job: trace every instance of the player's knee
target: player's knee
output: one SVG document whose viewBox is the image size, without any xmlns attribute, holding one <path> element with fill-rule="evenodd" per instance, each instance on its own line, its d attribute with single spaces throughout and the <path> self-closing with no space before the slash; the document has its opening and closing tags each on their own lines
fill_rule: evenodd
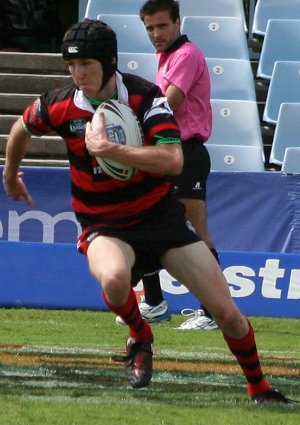
<svg viewBox="0 0 300 425">
<path fill-rule="evenodd" d="M 101 274 L 101 276 L 99 276 L 99 280 L 103 289 L 108 290 L 106 291 L 120 293 L 125 290 L 130 283 L 130 276 L 128 272 L 126 270 L 118 269 L 110 270 L 112 269 L 105 269 Z"/>
<path fill-rule="evenodd" d="M 233 304 L 234 305 L 227 306 L 223 306 L 220 308 L 215 316 L 215 319 L 218 325 L 221 329 L 227 329 L 236 328 L 241 320 L 242 316 L 240 312 L 237 307 Z"/>
</svg>

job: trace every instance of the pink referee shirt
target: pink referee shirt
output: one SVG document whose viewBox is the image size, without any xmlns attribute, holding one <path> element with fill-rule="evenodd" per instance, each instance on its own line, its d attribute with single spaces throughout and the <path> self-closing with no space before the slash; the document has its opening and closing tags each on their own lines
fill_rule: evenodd
<svg viewBox="0 0 300 425">
<path fill-rule="evenodd" d="M 212 126 L 212 114 L 210 100 L 210 80 L 209 73 L 203 53 L 192 42 L 185 42 L 174 51 L 166 52 L 157 52 L 158 62 L 158 71 L 156 79 L 156 83 L 161 89 L 164 94 L 171 83 L 178 87 L 185 95 L 184 100 L 178 109 L 174 114 L 181 131 L 181 137 L 183 141 L 195 137 L 197 137 L 205 141 L 210 137 Z"/>
</svg>

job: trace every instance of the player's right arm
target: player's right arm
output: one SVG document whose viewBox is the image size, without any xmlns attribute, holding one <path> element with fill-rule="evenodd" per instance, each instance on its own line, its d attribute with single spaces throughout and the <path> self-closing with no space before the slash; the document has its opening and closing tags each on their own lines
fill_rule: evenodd
<svg viewBox="0 0 300 425">
<path fill-rule="evenodd" d="M 31 141 L 31 136 L 24 130 L 22 118 L 19 118 L 14 124 L 9 135 L 6 148 L 6 158 L 3 173 L 3 183 L 6 194 L 15 201 L 24 201 L 31 205 L 34 203 L 27 189 L 22 179 L 24 173 L 20 171 L 20 164 L 27 151 Z"/>
</svg>

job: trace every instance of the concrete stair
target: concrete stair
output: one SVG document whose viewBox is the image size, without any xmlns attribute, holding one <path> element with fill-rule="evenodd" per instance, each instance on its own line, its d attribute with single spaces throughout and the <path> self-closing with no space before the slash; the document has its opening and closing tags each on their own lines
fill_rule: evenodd
<svg viewBox="0 0 300 425">
<path fill-rule="evenodd" d="M 0 52 L 0 164 L 4 163 L 5 150 L 7 137 L 13 124 L 22 113 L 25 107 L 40 94 L 47 90 L 61 87 L 67 85 L 72 81 L 65 64 L 60 54 L 40 53 L 30 53 Z M 24 160 L 24 164 L 33 165 L 64 166 L 68 165 L 66 148 L 64 142 L 55 132 L 43 137 L 33 137 L 31 145 Z"/>
<path fill-rule="evenodd" d="M 4 52 L 0 52 L 0 56 L 1 60 L 0 66 L 1 72 L 33 73 L 34 74 L 58 74 L 67 75 L 68 73 L 67 67 L 65 63 L 62 59 L 61 54 L 43 53 Z"/>
<path fill-rule="evenodd" d="M 3 93 L 29 94 L 33 94 L 37 95 L 51 89 L 59 88 L 67 84 L 71 81 L 69 76 L 61 75 L 45 75 L 13 73 L 0 73 L 0 92 Z"/>
<path fill-rule="evenodd" d="M 0 93 L 0 110 L 1 118 L 6 116 L 6 114 L 11 115 L 9 114 L 20 115 L 26 106 L 34 100 L 36 96 L 32 94 L 24 94 L 20 95 L 20 93 Z"/>
</svg>

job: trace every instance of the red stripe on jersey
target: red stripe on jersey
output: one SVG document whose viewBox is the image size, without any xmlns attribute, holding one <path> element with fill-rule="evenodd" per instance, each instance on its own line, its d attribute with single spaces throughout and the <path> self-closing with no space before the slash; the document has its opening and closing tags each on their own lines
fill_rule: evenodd
<svg viewBox="0 0 300 425">
<path fill-rule="evenodd" d="M 103 206 L 104 205 L 87 205 L 74 197 L 72 204 L 75 211 L 76 212 L 95 217 L 101 216 L 101 221 L 110 223 L 113 219 L 118 219 L 119 224 L 123 217 L 125 223 L 127 222 L 126 218 L 137 215 L 138 212 L 144 212 L 144 213 L 152 207 L 162 198 L 170 192 L 170 184 L 166 182 L 163 184 L 156 187 L 151 191 L 136 199 L 130 202 L 127 200 L 116 204 Z"/>
<path fill-rule="evenodd" d="M 131 108 L 134 112 L 137 115 L 139 111 L 139 108 L 143 99 L 141 95 L 135 94 L 129 96 L 129 104 Z"/>
<path fill-rule="evenodd" d="M 153 126 L 149 131 L 148 136 L 151 141 L 153 137 L 153 136 L 158 134 L 164 135 L 166 131 L 175 131 L 175 132 L 174 136 L 172 133 L 171 137 L 178 137 L 178 139 L 180 139 L 180 135 L 178 133 L 178 127 L 176 123 L 170 122 L 166 122 L 168 123 L 159 123 Z M 154 143 L 156 143 L 158 139 L 154 139 Z M 167 134 L 166 137 L 168 137 Z"/>
</svg>

